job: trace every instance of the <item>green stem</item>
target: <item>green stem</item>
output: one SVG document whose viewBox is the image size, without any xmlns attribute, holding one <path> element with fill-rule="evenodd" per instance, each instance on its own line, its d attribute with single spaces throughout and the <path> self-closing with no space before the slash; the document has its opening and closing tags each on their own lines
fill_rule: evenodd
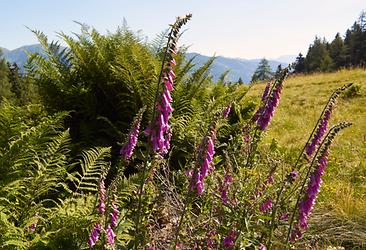
<svg viewBox="0 0 366 250">
<path fill-rule="evenodd" d="M 317 129 L 320 122 L 324 114 L 327 109 L 329 104 L 333 98 L 335 93 L 334 91 L 333 93 L 330 98 L 329 98 L 327 103 L 323 109 L 321 114 L 317 121 L 317 122 L 312 131 L 302 150 L 293 167 L 293 170 L 295 170 L 301 159 L 303 155 L 306 148 L 306 147 L 312 138 L 316 129 Z"/>
<path fill-rule="evenodd" d="M 292 214 L 291 219 L 289 224 L 289 228 L 287 236 L 286 243 L 287 245 L 289 242 L 290 236 L 293 226 L 296 210 L 299 204 L 301 198 L 301 194 L 303 193 L 307 180 L 308 179 L 313 166 L 321 149 L 324 143 L 329 135 L 332 131 L 334 129 L 330 129 L 319 146 L 310 164 L 306 175 L 303 181 L 300 192 L 299 192 L 297 200 L 294 208 Z"/>
<path fill-rule="evenodd" d="M 191 199 L 190 200 L 190 195 L 188 194 L 186 201 L 184 204 L 183 210 L 181 215 L 179 221 L 176 232 L 174 243 L 173 249 L 175 250 L 176 248 L 177 242 L 178 244 L 179 234 L 180 233 L 183 223 L 185 214 L 187 210 L 188 204 L 190 203 Z"/>
<path fill-rule="evenodd" d="M 137 216 L 135 223 L 135 240 L 134 249 L 137 250 L 138 245 L 139 241 L 138 239 L 139 233 L 140 216 L 141 212 L 142 200 L 142 196 L 143 188 L 145 181 L 146 168 L 145 164 L 142 171 L 142 175 L 140 181 L 138 201 Z"/>
</svg>

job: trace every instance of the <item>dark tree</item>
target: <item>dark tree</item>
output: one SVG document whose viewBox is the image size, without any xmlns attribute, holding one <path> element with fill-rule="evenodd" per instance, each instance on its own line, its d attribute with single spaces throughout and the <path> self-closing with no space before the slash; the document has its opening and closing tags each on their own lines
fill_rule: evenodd
<svg viewBox="0 0 366 250">
<path fill-rule="evenodd" d="M 237 82 L 237 83 L 242 84 L 244 83 L 241 77 L 240 76 Z"/>
<path fill-rule="evenodd" d="M 270 65 L 269 67 L 269 62 L 264 57 L 259 63 L 258 67 L 257 68 L 252 77 L 251 82 L 268 80 L 269 79 L 271 78 L 273 74 Z"/>
<path fill-rule="evenodd" d="M 294 73 L 304 73 L 305 71 L 305 59 L 302 54 L 303 53 L 299 53 L 298 57 L 296 59 L 294 71 Z"/>
<path fill-rule="evenodd" d="M 339 33 L 337 33 L 333 41 L 330 43 L 329 50 L 330 55 L 334 63 L 336 68 L 338 69 L 338 68 L 346 66 L 346 58 L 347 50 L 343 40 Z"/>
<path fill-rule="evenodd" d="M 11 91 L 15 96 L 18 99 L 22 98 L 21 97 L 21 79 L 19 73 L 19 68 L 17 64 L 16 63 L 10 64 L 9 62 L 7 63 L 8 69 L 8 78 L 9 82 L 11 85 Z"/>
<path fill-rule="evenodd" d="M 11 87 L 11 86 L 8 80 L 8 68 L 5 60 L 2 55 L 2 51 L 0 49 L 0 103 L 4 97 L 8 99 L 11 98 L 12 94 L 10 89 Z"/>
<path fill-rule="evenodd" d="M 327 48 L 328 46 L 327 42 L 323 39 L 316 37 L 312 45 L 310 45 L 306 58 L 306 71 L 309 72 L 330 71 L 334 69 L 334 64 Z"/>
</svg>

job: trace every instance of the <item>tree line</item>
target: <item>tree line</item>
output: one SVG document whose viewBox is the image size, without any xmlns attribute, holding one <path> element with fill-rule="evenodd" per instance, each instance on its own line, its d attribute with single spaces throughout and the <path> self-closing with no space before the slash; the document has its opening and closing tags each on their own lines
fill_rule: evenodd
<svg viewBox="0 0 366 250">
<path fill-rule="evenodd" d="M 334 39 L 329 43 L 325 38 L 315 37 L 314 42 L 310 45 L 305 57 L 300 53 L 296 59 L 294 72 L 297 73 L 327 72 L 337 70 L 341 68 L 356 67 L 362 67 L 366 65 L 366 11 L 362 11 L 357 21 L 355 21 L 351 28 L 348 29 L 343 37 L 338 33 L 336 34 Z"/>
</svg>

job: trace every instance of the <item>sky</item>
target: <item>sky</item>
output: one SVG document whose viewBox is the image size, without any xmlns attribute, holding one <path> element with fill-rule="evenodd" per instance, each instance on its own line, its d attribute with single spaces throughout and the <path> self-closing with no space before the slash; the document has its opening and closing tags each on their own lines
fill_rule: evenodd
<svg viewBox="0 0 366 250">
<path fill-rule="evenodd" d="M 186 30 L 179 43 L 189 46 L 189 51 L 211 56 L 214 55 L 248 59 L 265 57 L 273 59 L 283 55 L 297 55 L 300 51 L 305 55 L 309 45 L 316 36 L 323 37 L 331 41 L 337 32 L 344 34 L 347 28 L 350 28 L 362 10 L 366 10 L 366 0 L 235 0 L 97 0 L 1 0 L 0 5 L 0 46 L 9 49 L 14 49 L 24 45 L 37 43 L 36 37 L 25 27 L 42 31 L 52 40 L 59 40 L 56 33 L 61 31 L 67 34 L 78 33 L 80 26 L 73 21 L 89 24 L 103 34 L 109 31 L 113 32 L 126 20 L 129 27 L 135 31 L 139 30 L 151 40 L 158 34 L 167 28 L 169 23 L 173 23 L 176 16 L 182 16 L 189 12 L 193 14 L 192 20 L 185 26 Z"/>
</svg>

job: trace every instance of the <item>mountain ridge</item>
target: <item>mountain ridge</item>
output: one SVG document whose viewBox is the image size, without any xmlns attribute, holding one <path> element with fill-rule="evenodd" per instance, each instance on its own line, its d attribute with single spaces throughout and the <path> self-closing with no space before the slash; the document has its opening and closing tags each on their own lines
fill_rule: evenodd
<svg viewBox="0 0 366 250">
<path fill-rule="evenodd" d="M 214 81 L 219 80 L 220 76 L 228 70 L 230 70 L 225 80 L 231 82 L 236 82 L 241 78 L 245 83 L 249 83 L 253 74 L 257 67 L 261 59 L 232 58 L 223 56 L 217 56 L 211 67 L 210 71 Z M 24 65 L 28 58 L 27 53 L 42 53 L 42 46 L 39 44 L 34 44 L 32 45 L 25 45 L 16 49 L 12 50 L 0 47 L 3 53 L 4 58 L 11 63 L 16 63 L 22 71 L 24 69 Z M 196 68 L 202 65 L 212 57 L 204 55 L 194 52 L 187 52 L 186 55 L 187 59 L 195 58 L 193 62 L 196 64 Z M 286 55 L 279 57 L 279 59 L 283 58 L 283 61 L 268 59 L 270 65 L 273 71 L 279 66 L 277 65 L 285 66 L 288 64 L 291 57 L 291 55 Z"/>
</svg>

